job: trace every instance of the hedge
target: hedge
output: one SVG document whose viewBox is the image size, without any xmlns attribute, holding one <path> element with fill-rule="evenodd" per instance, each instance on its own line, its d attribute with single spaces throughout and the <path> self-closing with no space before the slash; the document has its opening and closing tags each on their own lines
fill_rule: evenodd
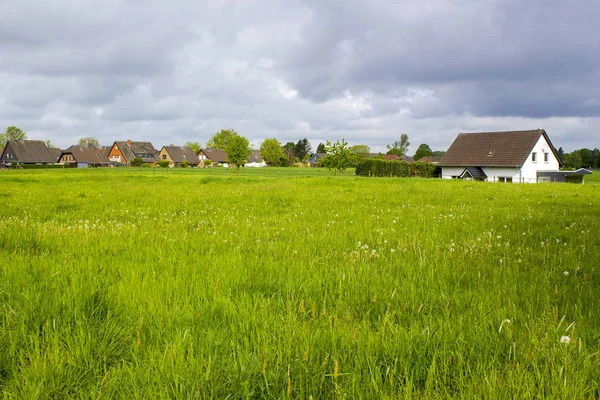
<svg viewBox="0 0 600 400">
<path fill-rule="evenodd" d="M 437 165 L 426 162 L 418 162 L 410 163 L 405 161 L 393 160 L 372 159 L 365 159 L 359 162 L 356 167 L 356 175 L 362 176 L 379 177 L 409 177 L 414 176 L 430 178 L 436 176 Z"/>
</svg>

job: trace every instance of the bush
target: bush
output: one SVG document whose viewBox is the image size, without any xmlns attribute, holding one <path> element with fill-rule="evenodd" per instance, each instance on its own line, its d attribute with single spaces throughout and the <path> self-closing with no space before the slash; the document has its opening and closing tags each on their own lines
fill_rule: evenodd
<svg viewBox="0 0 600 400">
<path fill-rule="evenodd" d="M 408 177 L 413 176 L 429 178 L 435 176 L 435 172 L 437 167 L 435 164 L 424 162 L 409 163 L 404 161 L 393 160 L 389 161 L 381 159 L 371 158 L 360 161 L 357 165 L 356 170 L 356 174 L 360 176 L 385 177 Z"/>
<path fill-rule="evenodd" d="M 211 160 L 207 159 L 205 160 L 204 161 L 204 166 L 209 167 L 211 166 L 212 162 Z"/>
<path fill-rule="evenodd" d="M 132 160 L 131 161 L 131 165 L 134 166 L 138 166 L 142 165 L 143 161 L 144 160 L 140 157 L 136 157 Z"/>
<path fill-rule="evenodd" d="M 191 163 L 189 161 L 185 160 L 183 161 L 178 165 L 182 168 L 187 168 L 191 166 Z"/>
<path fill-rule="evenodd" d="M 167 160 L 161 160 L 157 162 L 158 166 L 162 168 L 166 168 L 170 166 L 170 162 Z"/>
<path fill-rule="evenodd" d="M 152 167 L 152 164 L 151 163 L 144 163 L 140 166 L 144 168 L 148 168 Z"/>
</svg>

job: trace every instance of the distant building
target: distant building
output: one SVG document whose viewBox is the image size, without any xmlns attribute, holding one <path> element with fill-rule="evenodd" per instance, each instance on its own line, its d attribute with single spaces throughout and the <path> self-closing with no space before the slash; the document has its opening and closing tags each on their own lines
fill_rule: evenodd
<svg viewBox="0 0 600 400">
<path fill-rule="evenodd" d="M 151 142 L 136 142 L 129 140 L 126 141 L 115 141 L 109 152 L 108 157 L 111 162 L 116 163 L 130 163 L 137 157 L 141 158 L 144 163 L 156 163 L 158 160 L 154 147 Z"/>
<path fill-rule="evenodd" d="M 439 163 L 442 168 L 442 178 L 449 179 L 465 179 L 498 182 L 534 183 L 547 172 L 558 172 L 561 165 L 557 154 L 545 130 L 537 129 L 538 130 L 521 131 L 466 133 L 459 134 Z"/>
<path fill-rule="evenodd" d="M 198 165 L 200 161 L 195 153 L 191 148 L 183 146 L 178 146 L 170 145 L 168 146 L 163 146 L 159 153 L 158 157 L 160 161 L 169 161 L 170 165 L 177 166 L 184 162 L 186 162 L 194 166 Z"/>
<path fill-rule="evenodd" d="M 6 164 L 11 164 L 15 162 L 19 164 L 53 164 L 57 162 L 57 158 L 50 152 L 44 141 L 38 140 L 26 140 L 21 139 L 17 140 L 11 140 L 7 142 L 0 158 L 0 162 Z"/>
<path fill-rule="evenodd" d="M 61 152 L 59 163 L 64 164 L 68 164 L 79 168 L 94 167 L 106 167 L 110 165 L 110 162 L 107 156 L 101 149 L 91 145 L 85 146 L 73 145 Z"/>
</svg>

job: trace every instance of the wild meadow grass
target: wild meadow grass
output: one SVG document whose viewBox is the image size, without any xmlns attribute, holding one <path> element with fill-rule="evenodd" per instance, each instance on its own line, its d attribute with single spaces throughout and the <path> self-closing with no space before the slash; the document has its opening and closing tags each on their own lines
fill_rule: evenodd
<svg viewBox="0 0 600 400">
<path fill-rule="evenodd" d="M 2 214 L 0 229 L 0 392 L 4 398 L 316 398 L 427 398 L 431 397 L 542 398 L 599 398 L 600 382 L 600 185 L 541 184 L 519 185 L 416 179 L 334 177 L 323 171 L 304 175 L 251 172 L 244 174 L 209 171 L 146 171 L 130 170 L 0 171 Z"/>
</svg>

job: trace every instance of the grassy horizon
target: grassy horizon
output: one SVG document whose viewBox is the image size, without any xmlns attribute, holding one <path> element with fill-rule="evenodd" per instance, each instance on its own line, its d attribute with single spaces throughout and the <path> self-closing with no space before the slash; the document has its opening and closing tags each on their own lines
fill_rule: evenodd
<svg viewBox="0 0 600 400">
<path fill-rule="evenodd" d="M 556 184 L 520 185 L 417 179 L 335 177 L 326 172 L 288 170 L 293 173 L 246 169 L 245 173 L 198 170 L 117 170 L 1 171 L 3 219 L 0 231 L 0 301 L 2 313 L 0 367 L 0 393 L 6 398 L 94 397 L 121 398 L 253 397 L 266 398 L 295 397 L 537 397 L 592 398 L 600 396 L 600 318 L 598 314 L 600 186 Z"/>
</svg>

